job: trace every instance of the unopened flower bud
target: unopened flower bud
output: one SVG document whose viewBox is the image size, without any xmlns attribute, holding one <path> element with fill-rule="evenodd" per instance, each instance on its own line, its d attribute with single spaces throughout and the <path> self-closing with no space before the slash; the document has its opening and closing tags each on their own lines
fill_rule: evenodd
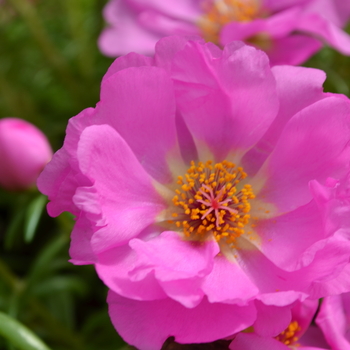
<svg viewBox="0 0 350 350">
<path fill-rule="evenodd" d="M 52 150 L 46 136 L 37 128 L 28 122 L 17 118 L 5 118 L 0 120 L 0 185 L 8 190 L 24 190 L 34 185 L 38 176 L 46 164 L 52 158 Z"/>
</svg>

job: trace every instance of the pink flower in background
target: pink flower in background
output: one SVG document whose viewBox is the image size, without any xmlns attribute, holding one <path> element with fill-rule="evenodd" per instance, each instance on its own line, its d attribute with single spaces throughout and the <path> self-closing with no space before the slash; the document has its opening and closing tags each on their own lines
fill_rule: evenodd
<svg viewBox="0 0 350 350">
<path fill-rule="evenodd" d="M 308 300 L 302 303 L 298 301 L 291 310 L 292 312 L 292 318 L 290 323 L 286 329 L 274 337 L 265 337 L 255 333 L 240 333 L 235 336 L 229 348 L 231 350 L 288 350 L 292 349 L 309 350 L 323 350 L 330 349 L 322 334 L 321 330 L 317 327 L 310 324 L 318 308 L 318 300 Z"/>
<path fill-rule="evenodd" d="M 272 64 L 287 64 L 298 65 L 305 61 L 322 47 L 323 43 L 331 46 L 345 55 L 350 55 L 350 37 L 341 29 L 346 23 L 350 16 L 350 2 L 343 0 L 166 0 L 110 0 L 104 11 L 105 19 L 109 25 L 100 36 L 99 45 L 102 52 L 107 55 L 114 57 L 132 52 L 153 55 L 155 43 L 162 37 L 169 35 L 200 35 L 206 40 L 222 46 L 234 40 L 241 40 L 262 49 L 267 52 Z"/>
<path fill-rule="evenodd" d="M 67 210 L 76 216 L 70 251 L 73 264 L 94 264 L 99 276 L 110 289 L 108 299 L 110 315 L 114 326 L 126 341 L 140 349 L 158 350 L 170 335 L 179 343 L 200 343 L 225 338 L 252 326 L 259 336 L 269 337 L 278 335 L 291 323 L 294 302 L 350 291 L 349 266 L 350 243 L 347 238 L 350 224 L 341 216 L 329 214 L 342 207 L 337 190 L 350 170 L 350 102 L 345 96 L 322 93 L 325 74 L 319 70 L 288 66 L 270 68 L 267 56 L 263 52 L 239 42 L 230 43 L 222 51 L 213 44 L 187 40 L 181 37 L 163 38 L 157 45 L 154 59 L 133 53 L 115 60 L 105 76 L 101 88 L 101 99 L 95 108 L 89 108 L 70 120 L 64 145 L 54 156 L 38 180 L 39 189 L 49 197 L 48 211 L 53 217 Z"/>
<path fill-rule="evenodd" d="M 46 137 L 41 131 L 31 124 L 23 120 L 16 118 L 5 118 L 0 120 L 0 185 L 6 189 L 11 190 L 23 190 L 28 188 L 35 184 L 38 176 L 44 167 L 52 157 L 52 150 Z"/>
</svg>

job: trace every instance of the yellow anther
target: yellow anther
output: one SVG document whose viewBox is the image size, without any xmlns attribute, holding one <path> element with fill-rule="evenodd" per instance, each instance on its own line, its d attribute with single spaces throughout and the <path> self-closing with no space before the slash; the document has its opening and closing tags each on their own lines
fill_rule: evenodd
<svg viewBox="0 0 350 350">
<path fill-rule="evenodd" d="M 172 199 L 174 205 L 182 209 L 182 217 L 186 216 L 186 220 L 181 221 L 178 219 L 174 220 L 176 227 L 181 228 L 185 236 L 194 239 L 205 239 L 208 234 L 213 236 L 218 241 L 224 237 L 224 241 L 232 247 L 237 237 L 245 234 L 244 227 L 249 223 L 250 217 L 249 212 L 251 207 L 249 202 L 254 196 L 251 186 L 247 184 L 240 186 L 239 183 L 246 175 L 242 168 L 236 168 L 235 164 L 225 160 L 214 165 L 211 160 L 204 163 L 200 162 L 196 163 L 193 160 L 190 167 L 184 175 L 177 178 L 180 187 L 175 190 L 176 195 Z M 176 219 L 180 213 L 176 212 L 172 216 Z"/>
<path fill-rule="evenodd" d="M 185 191 L 189 191 L 190 190 L 190 186 L 188 184 L 184 184 L 184 186 L 183 184 L 181 188 Z"/>
<path fill-rule="evenodd" d="M 296 336 L 296 332 L 300 332 L 302 330 L 301 329 L 297 321 L 292 321 L 289 325 L 287 329 L 280 333 L 276 338 L 279 341 L 288 346 L 289 345 L 290 345 L 298 346 L 298 344 L 294 344 L 298 341 L 299 338 Z"/>
</svg>

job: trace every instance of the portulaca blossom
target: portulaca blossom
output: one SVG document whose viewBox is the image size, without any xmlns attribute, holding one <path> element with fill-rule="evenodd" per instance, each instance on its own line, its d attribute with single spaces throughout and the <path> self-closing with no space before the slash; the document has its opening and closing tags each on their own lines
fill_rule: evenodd
<svg viewBox="0 0 350 350">
<path fill-rule="evenodd" d="M 234 338 L 229 347 L 230 350 L 305 350 L 327 350 L 331 349 L 325 340 L 320 329 L 317 327 L 311 324 L 311 322 L 314 317 L 318 307 L 318 300 L 307 300 L 304 302 L 297 302 L 291 310 L 292 312 L 292 318 L 290 323 L 285 330 L 273 337 L 268 337 L 260 335 L 255 332 L 243 332 L 234 336 Z"/>
<path fill-rule="evenodd" d="M 23 190 L 27 189 L 35 184 L 38 176 L 52 156 L 52 149 L 46 137 L 38 128 L 26 121 L 18 118 L 4 118 L 0 120 L 0 186 L 8 190 Z"/>
<path fill-rule="evenodd" d="M 350 146 L 350 102 L 345 96 L 323 93 L 324 71 L 290 66 L 276 66 L 271 69 L 266 54 L 240 42 L 229 43 L 222 51 L 211 43 L 192 41 L 179 37 L 163 38 L 157 45 L 154 58 L 132 53 L 115 60 L 102 81 L 100 102 L 93 108 L 86 109 L 69 121 L 65 142 L 38 180 L 39 189 L 49 197 L 48 211 L 53 217 L 66 210 L 77 216 L 70 248 L 71 261 L 75 264 L 94 264 L 100 278 L 110 289 L 108 299 L 110 316 L 116 329 L 127 342 L 142 350 L 160 349 L 164 341 L 172 335 L 178 343 L 210 342 L 231 336 L 251 326 L 260 337 L 277 336 L 292 322 L 292 307 L 297 302 L 350 291 L 349 265 L 350 243 L 347 238 L 349 224 L 340 214 L 329 215 L 338 209 L 338 186 L 349 172 Z"/>
<path fill-rule="evenodd" d="M 288 64 L 297 65 L 304 62 L 325 44 L 329 45 L 346 55 L 350 55 L 350 37 L 341 29 L 346 23 L 350 15 L 350 2 L 343 0 L 166 0 L 110 0 L 104 10 L 104 15 L 108 25 L 101 35 L 99 41 L 100 50 L 105 54 L 114 57 L 126 54 L 132 51 L 149 55 L 153 55 L 155 43 L 163 36 L 172 35 L 202 36 L 206 41 L 210 41 L 223 46 L 234 40 L 241 40 L 264 50 L 268 53 L 272 64 Z"/>
</svg>

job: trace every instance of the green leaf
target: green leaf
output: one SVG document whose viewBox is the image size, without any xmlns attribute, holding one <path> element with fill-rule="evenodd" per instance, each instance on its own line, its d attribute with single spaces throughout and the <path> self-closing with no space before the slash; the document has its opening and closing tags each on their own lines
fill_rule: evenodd
<svg viewBox="0 0 350 350">
<path fill-rule="evenodd" d="M 34 199 L 30 204 L 28 207 L 26 214 L 25 227 L 24 239 L 26 243 L 27 243 L 31 242 L 34 237 L 35 232 L 40 218 L 44 208 L 46 201 L 46 197 L 42 195 L 40 195 Z"/>
<path fill-rule="evenodd" d="M 67 291 L 76 293 L 77 294 L 82 295 L 86 294 L 87 286 L 86 282 L 82 279 L 76 276 L 69 276 L 55 275 L 45 280 L 41 281 L 35 285 L 33 289 L 33 293 L 37 296 L 41 297 L 47 295 L 56 295 L 61 292 Z"/>
<path fill-rule="evenodd" d="M 22 234 L 21 230 L 21 226 L 23 222 L 25 212 L 23 208 L 19 208 L 14 214 L 12 219 L 11 220 L 8 228 L 5 235 L 5 247 L 8 251 L 9 250 L 13 247 L 14 243 L 19 232 Z"/>
<path fill-rule="evenodd" d="M 28 287 L 33 286 L 56 269 L 57 266 L 54 264 L 58 261 L 56 258 L 63 248 L 68 245 L 69 238 L 61 235 L 57 236 L 46 245 L 37 256 L 29 271 L 27 275 L 27 283 Z M 63 263 L 69 265 L 65 258 Z M 58 266 L 61 267 L 61 265 Z"/>
<path fill-rule="evenodd" d="M 4 313 L 0 312 L 0 334 L 16 347 L 21 350 L 50 350 L 50 348 L 41 341 L 35 334 L 22 324 L 16 320 Z"/>
</svg>

